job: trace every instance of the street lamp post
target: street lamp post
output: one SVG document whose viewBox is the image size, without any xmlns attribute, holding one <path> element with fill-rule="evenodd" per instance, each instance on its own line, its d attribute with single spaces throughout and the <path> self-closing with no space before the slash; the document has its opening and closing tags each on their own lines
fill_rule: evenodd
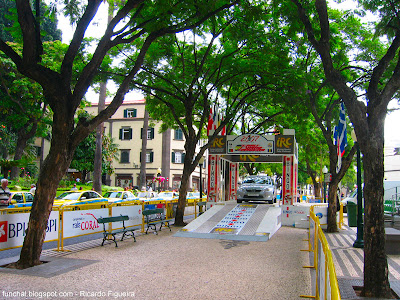
<svg viewBox="0 0 400 300">
<path fill-rule="evenodd" d="M 199 186 L 200 192 L 200 200 L 202 201 L 203 186 L 202 181 L 202 169 L 204 161 L 204 157 L 201 157 L 199 161 L 200 171 L 200 182 Z"/>
<path fill-rule="evenodd" d="M 324 190 L 324 196 L 323 203 L 327 202 L 326 201 L 326 177 L 325 179 L 327 172 L 328 174 L 328 170 L 326 166 L 324 166 L 322 170 L 322 171 L 324 175 L 324 186 L 323 184 Z"/>
<path fill-rule="evenodd" d="M 363 225 L 362 202 L 362 190 L 361 167 L 361 155 L 359 145 L 357 141 L 357 138 L 354 129 L 353 129 L 351 133 L 351 136 L 355 144 L 357 152 L 357 232 L 356 239 L 353 245 L 353 247 L 358 248 L 363 248 L 364 246 L 363 235 Z"/>
</svg>

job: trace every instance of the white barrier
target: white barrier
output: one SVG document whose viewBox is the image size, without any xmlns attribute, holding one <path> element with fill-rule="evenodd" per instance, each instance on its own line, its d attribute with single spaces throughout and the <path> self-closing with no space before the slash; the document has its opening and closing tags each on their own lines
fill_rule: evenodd
<svg viewBox="0 0 400 300">
<path fill-rule="evenodd" d="M 23 243 L 25 236 L 25 231 L 28 225 L 30 213 L 11 213 L 9 214 L 0 214 L 0 250 L 5 250 L 13 248 L 21 247 Z M 45 242 L 57 241 L 59 237 L 59 211 L 52 211 L 49 218 L 46 231 Z"/>
<path fill-rule="evenodd" d="M 290 226 L 302 228 L 309 228 L 309 221 L 308 217 L 310 214 L 311 205 L 313 207 L 315 215 L 319 218 L 320 224 L 325 230 L 327 223 L 327 216 L 328 208 L 327 204 L 322 204 L 318 205 L 305 203 L 303 203 L 296 205 L 282 205 L 282 226 Z"/>
<path fill-rule="evenodd" d="M 320 224 L 320 219 L 315 213 L 316 209 L 320 213 L 321 206 L 315 206 L 310 210 L 309 227 L 309 250 L 313 257 L 313 266 L 307 266 L 305 267 L 315 269 L 316 278 L 314 295 L 304 296 L 305 295 L 300 296 L 303 298 L 309 298 L 325 300 L 332 299 L 337 300 L 341 299 L 340 293 L 332 256 L 329 246 Z"/>
</svg>

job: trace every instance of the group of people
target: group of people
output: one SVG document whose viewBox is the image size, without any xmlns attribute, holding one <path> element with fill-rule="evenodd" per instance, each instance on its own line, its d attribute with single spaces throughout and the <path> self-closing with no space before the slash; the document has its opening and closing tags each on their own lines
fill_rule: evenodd
<svg viewBox="0 0 400 300">
<path fill-rule="evenodd" d="M 8 179 L 4 178 L 2 180 L 1 178 L 0 195 L 0 208 L 3 207 L 7 207 L 11 202 L 12 195 L 10 190 L 8 187 L 9 182 Z M 30 192 L 33 194 L 35 194 L 36 190 L 36 186 L 35 184 L 31 184 L 31 187 Z"/>
</svg>

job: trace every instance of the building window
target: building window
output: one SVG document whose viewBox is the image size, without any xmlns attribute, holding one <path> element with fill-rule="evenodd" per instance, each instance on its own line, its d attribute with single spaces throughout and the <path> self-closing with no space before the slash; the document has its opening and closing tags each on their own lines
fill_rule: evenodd
<svg viewBox="0 0 400 300">
<path fill-rule="evenodd" d="M 36 154 L 37 157 L 40 157 L 41 156 L 42 148 L 43 147 L 35 146 Z"/>
<path fill-rule="evenodd" d="M 130 109 L 125 109 L 124 112 L 124 118 L 135 118 L 137 115 L 137 110 L 132 108 L 128 108 Z"/>
<path fill-rule="evenodd" d="M 131 150 L 121 150 L 120 163 L 129 163 L 130 151 Z"/>
<path fill-rule="evenodd" d="M 119 134 L 119 139 L 122 140 L 128 140 L 132 139 L 132 128 L 128 127 L 124 127 L 120 129 Z"/>
<path fill-rule="evenodd" d="M 177 140 L 183 140 L 183 133 L 181 129 L 179 128 L 175 130 L 175 134 L 174 139 Z"/>
<path fill-rule="evenodd" d="M 154 139 L 154 128 L 148 128 L 147 133 L 147 140 L 151 140 Z M 141 128 L 141 140 L 143 137 L 143 128 Z"/>
<path fill-rule="evenodd" d="M 152 163 L 154 159 L 154 152 L 150 150 L 146 152 L 146 163 Z M 141 153 L 140 155 L 140 162 L 141 160 Z"/>
<path fill-rule="evenodd" d="M 176 152 L 172 152 L 172 163 L 184 163 L 184 161 L 185 153 L 178 151 Z"/>
</svg>

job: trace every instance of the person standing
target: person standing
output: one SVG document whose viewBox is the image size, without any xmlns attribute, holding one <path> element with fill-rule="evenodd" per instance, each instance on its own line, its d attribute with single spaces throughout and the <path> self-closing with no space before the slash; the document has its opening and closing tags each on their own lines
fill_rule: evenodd
<svg viewBox="0 0 400 300">
<path fill-rule="evenodd" d="M 35 194 L 36 190 L 36 185 L 35 184 L 31 184 L 31 186 L 30 193 Z"/>
<path fill-rule="evenodd" d="M 4 178 L 1 180 L 0 193 L 0 207 L 6 207 L 10 204 L 11 200 L 11 193 L 9 188 L 8 187 L 8 180 Z"/>
</svg>

